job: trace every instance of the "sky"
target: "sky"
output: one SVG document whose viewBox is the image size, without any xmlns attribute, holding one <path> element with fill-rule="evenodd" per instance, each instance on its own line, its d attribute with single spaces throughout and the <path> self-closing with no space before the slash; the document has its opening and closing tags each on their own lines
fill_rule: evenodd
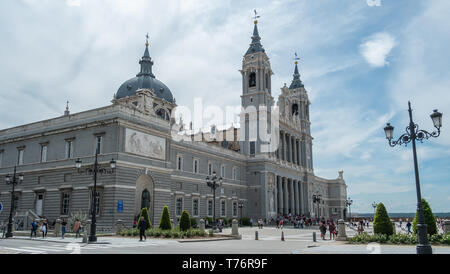
<svg viewBox="0 0 450 274">
<path fill-rule="evenodd" d="M 349 196 L 353 201 L 351 212 L 373 213 L 372 202 L 383 202 L 389 212 L 415 212 L 417 201 L 411 145 L 390 148 L 382 129 L 388 121 L 395 127 L 394 136 L 403 134 L 408 123 L 408 100 L 412 104 L 414 120 L 422 130 L 433 131 L 434 127 L 429 116 L 435 108 L 444 114 L 441 136 L 417 144 L 422 196 L 428 200 L 434 212 L 450 212 L 450 136 L 449 132 L 450 94 L 450 0 L 362 0 L 210 1 L 188 0 L 178 1 L 108 0 L 4 0 L 0 4 L 0 128 L 6 128 L 61 116 L 69 100 L 71 114 L 108 105 L 121 84 L 139 73 L 139 59 L 145 50 L 145 36 L 148 32 L 154 75 L 171 89 L 178 105 L 193 106 L 193 97 L 202 98 L 204 105 L 239 106 L 242 84 L 240 71 L 242 58 L 249 46 L 253 29 L 253 9 L 260 15 L 258 26 L 261 42 L 269 57 L 274 74 L 272 78 L 272 94 L 276 100 L 283 85 L 292 81 L 294 52 L 300 56 L 299 70 L 310 99 L 311 131 L 313 138 L 314 173 L 318 176 L 330 179 L 338 178 L 338 170 L 343 170 Z"/>
</svg>

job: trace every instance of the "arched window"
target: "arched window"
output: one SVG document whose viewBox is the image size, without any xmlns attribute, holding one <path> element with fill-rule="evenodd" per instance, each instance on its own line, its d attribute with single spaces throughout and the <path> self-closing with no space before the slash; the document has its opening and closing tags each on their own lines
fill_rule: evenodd
<svg viewBox="0 0 450 274">
<path fill-rule="evenodd" d="M 292 115 L 298 115 L 299 111 L 298 113 L 299 108 L 297 103 L 296 103 L 292 105 Z"/>
<path fill-rule="evenodd" d="M 161 108 L 156 111 L 156 115 L 166 120 L 170 120 L 169 114 L 162 108 Z"/>
<path fill-rule="evenodd" d="M 269 74 L 264 75 L 266 76 L 265 79 L 265 86 L 268 90 L 269 88 Z"/>
<path fill-rule="evenodd" d="M 146 188 L 142 193 L 141 205 L 141 209 L 144 208 L 145 208 L 149 209 L 150 207 L 150 194 L 148 190 Z"/>
<path fill-rule="evenodd" d="M 256 74 L 255 72 L 251 72 L 249 76 L 249 87 L 255 87 L 256 85 Z"/>
</svg>

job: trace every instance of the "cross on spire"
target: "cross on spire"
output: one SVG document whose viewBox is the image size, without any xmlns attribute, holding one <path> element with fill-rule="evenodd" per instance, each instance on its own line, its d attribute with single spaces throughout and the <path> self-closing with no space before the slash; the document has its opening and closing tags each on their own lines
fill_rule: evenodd
<svg viewBox="0 0 450 274">
<path fill-rule="evenodd" d="M 257 13 L 256 9 L 254 10 L 255 16 L 253 17 L 254 19 L 254 24 L 257 24 L 258 20 L 257 22 L 257 18 L 259 18 L 261 17 L 257 15 Z"/>
<path fill-rule="evenodd" d="M 295 54 L 294 60 L 296 65 L 298 64 L 298 60 L 300 60 L 299 56 L 298 58 L 296 51 Z"/>
</svg>

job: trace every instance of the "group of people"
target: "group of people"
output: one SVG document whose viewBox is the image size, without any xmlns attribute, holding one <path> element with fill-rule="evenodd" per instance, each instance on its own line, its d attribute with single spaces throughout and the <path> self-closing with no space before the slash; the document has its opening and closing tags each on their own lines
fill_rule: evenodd
<svg viewBox="0 0 450 274">
<path fill-rule="evenodd" d="M 294 215 L 290 213 L 285 215 L 278 214 L 276 219 L 275 221 L 278 229 L 282 229 L 284 225 L 285 226 L 288 225 L 292 225 L 296 228 L 302 228 L 314 225 L 318 225 L 320 223 L 321 219 L 317 218 L 317 219 L 310 218 L 305 216 L 306 215 Z"/>
<path fill-rule="evenodd" d="M 334 240 L 337 234 L 336 226 L 333 219 L 325 220 L 325 218 L 322 218 L 319 222 L 319 229 L 321 233 L 321 238 L 322 240 L 326 240 L 325 237 L 326 236 L 327 228 L 328 227 L 329 234 L 330 236 L 330 240 Z"/>
<path fill-rule="evenodd" d="M 37 237 L 37 232 L 39 229 L 42 233 L 42 238 L 46 238 L 49 230 L 49 226 L 47 218 L 44 217 L 42 223 L 39 223 L 38 220 L 33 220 L 33 222 L 31 222 L 31 231 L 30 238 Z M 80 232 L 82 228 L 82 226 L 81 221 L 77 220 L 74 224 L 74 226 L 73 230 L 76 234 L 76 238 L 80 237 Z M 61 235 L 63 240 L 67 230 L 67 223 L 66 219 L 63 219 L 61 223 Z M 53 226 L 55 225 L 56 221 L 53 221 Z"/>
</svg>

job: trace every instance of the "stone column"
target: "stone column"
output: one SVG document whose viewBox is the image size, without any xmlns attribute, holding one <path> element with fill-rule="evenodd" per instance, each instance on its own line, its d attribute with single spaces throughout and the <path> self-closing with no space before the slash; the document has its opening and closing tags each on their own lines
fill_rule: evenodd
<svg viewBox="0 0 450 274">
<path fill-rule="evenodd" d="M 274 190 L 274 206 L 275 210 L 274 208 L 276 214 L 278 214 L 279 210 L 278 212 L 278 198 L 279 200 L 278 195 L 278 176 L 275 175 Z"/>
<path fill-rule="evenodd" d="M 284 202 L 284 208 L 283 212 L 284 214 L 288 214 L 289 205 L 288 202 L 289 202 L 288 197 L 288 191 L 287 182 L 287 178 L 283 177 L 283 186 Z"/>
<path fill-rule="evenodd" d="M 58 218 L 55 223 L 54 233 L 55 237 L 59 237 L 61 230 L 61 221 L 62 223 L 61 219 Z"/>
<path fill-rule="evenodd" d="M 292 154 L 293 160 L 292 158 L 292 163 L 296 164 L 296 149 L 295 142 L 295 138 L 294 135 L 291 139 L 292 147 Z"/>
<path fill-rule="evenodd" d="M 300 181 L 298 181 L 299 193 L 299 208 L 300 214 L 304 214 L 304 208 L 303 204 L 304 200 L 303 193 L 303 183 Z"/>
<path fill-rule="evenodd" d="M 282 133 L 282 149 L 283 147 L 282 152 L 282 160 L 286 161 L 286 135 L 284 131 Z"/>
<path fill-rule="evenodd" d="M 295 213 L 296 215 L 300 215 L 299 202 L 300 201 L 299 196 L 298 181 L 294 181 L 294 185 L 295 201 Z"/>
<path fill-rule="evenodd" d="M 293 215 L 295 211 L 295 209 L 294 195 L 294 191 L 293 180 L 292 179 L 289 179 L 289 188 L 290 204 L 290 211 Z"/>
<path fill-rule="evenodd" d="M 200 230 L 205 231 L 205 220 L 204 219 L 200 219 L 199 223 L 200 221 Z M 241 217 L 242 219 L 242 216 Z"/>
<path fill-rule="evenodd" d="M 292 163 L 292 151 L 291 136 L 290 134 L 287 135 L 287 139 L 288 155 L 288 161 Z"/>
<path fill-rule="evenodd" d="M 278 213 L 284 214 L 283 213 L 284 206 L 283 195 L 283 188 L 282 190 L 283 185 L 282 178 L 279 176 L 277 176 L 278 186 Z"/>
<path fill-rule="evenodd" d="M 232 222 L 232 232 L 231 234 L 235 236 L 238 236 L 239 235 L 238 230 L 238 221 L 235 219 L 233 219 Z"/>
<path fill-rule="evenodd" d="M 339 221 L 338 219 L 338 234 L 336 238 L 336 241 L 346 241 L 347 239 L 345 227 L 345 223 L 344 220 L 340 219 Z"/>
<path fill-rule="evenodd" d="M 120 233 L 122 230 L 123 221 L 120 219 L 119 218 L 116 222 L 116 235 L 120 235 Z"/>
<path fill-rule="evenodd" d="M 294 164 L 298 165 L 297 158 L 297 149 L 296 138 L 293 138 L 294 155 Z"/>
</svg>

